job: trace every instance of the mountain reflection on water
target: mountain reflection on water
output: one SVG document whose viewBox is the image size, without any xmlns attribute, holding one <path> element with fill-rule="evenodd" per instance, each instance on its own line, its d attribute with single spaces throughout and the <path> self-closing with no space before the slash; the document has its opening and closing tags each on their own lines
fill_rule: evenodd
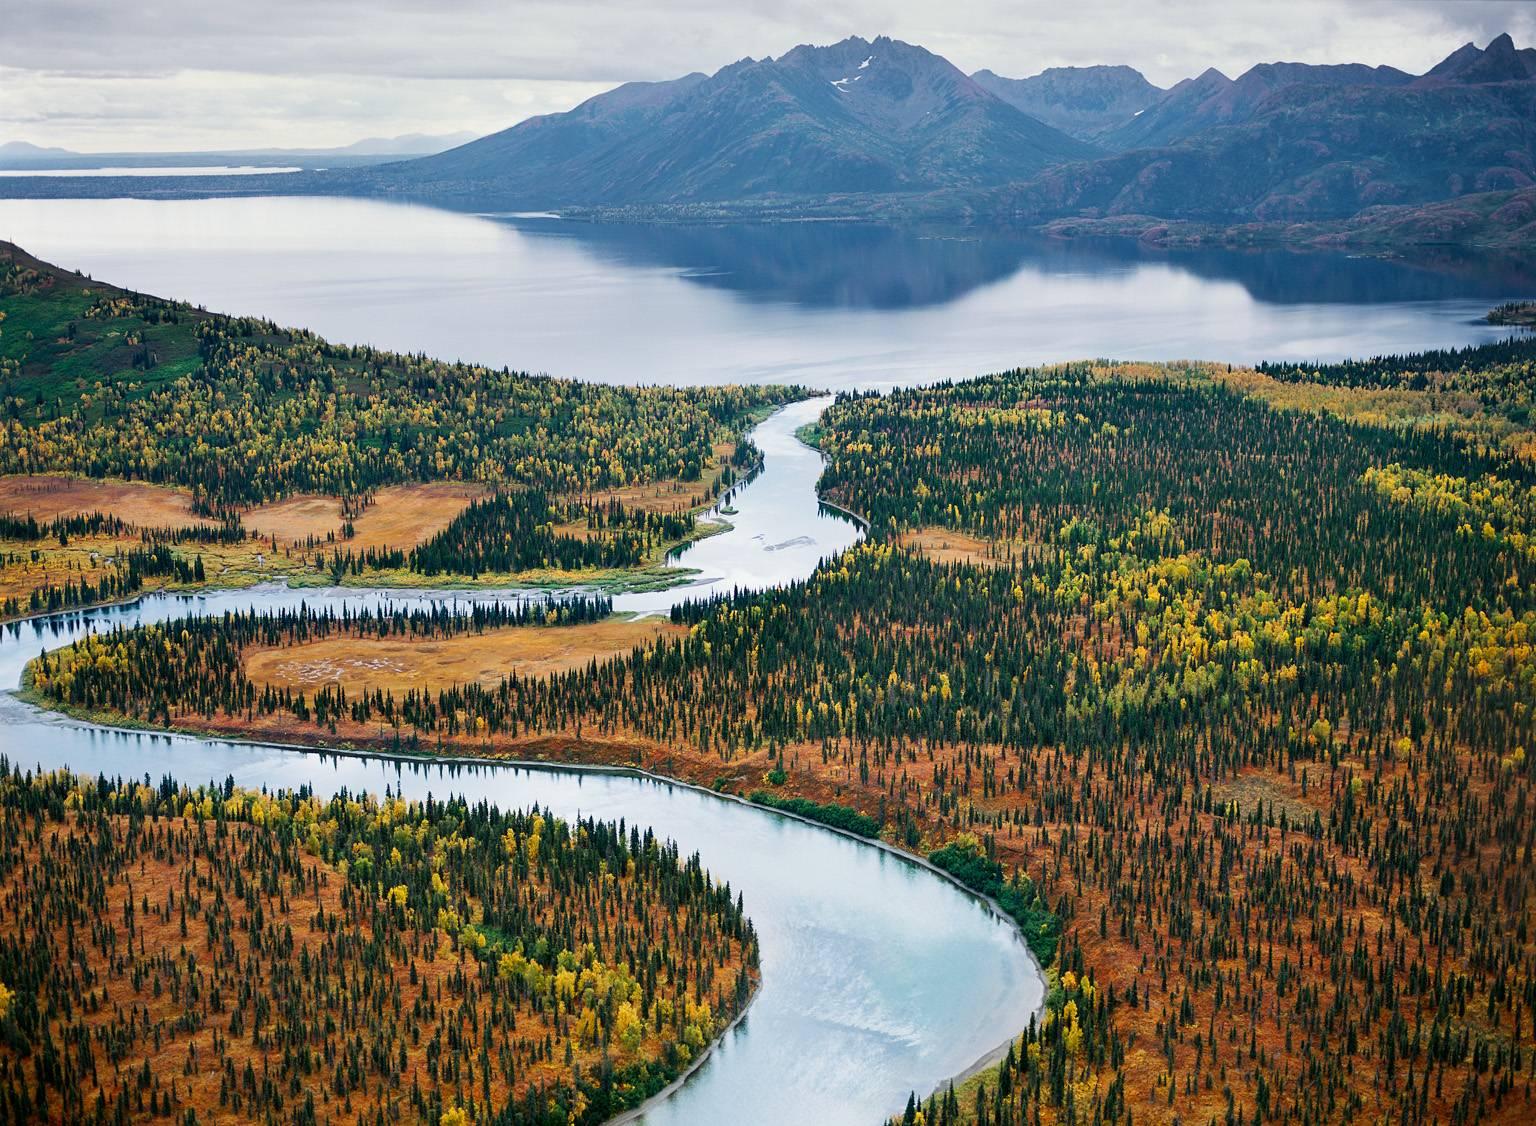
<svg viewBox="0 0 1536 1126">
<path fill-rule="evenodd" d="M 1060 240 L 1016 231 L 913 229 L 850 222 L 648 225 L 473 214 L 376 200 L 321 197 L 254 197 L 193 200 L 0 200 L 0 232 L 41 257 L 144 292 L 308 328 L 331 340 L 601 382 L 696 384 L 784 382 L 834 390 L 928 383 L 1022 366 L 1098 357 L 1131 360 L 1205 359 L 1228 362 L 1327 359 L 1473 344 L 1504 334 L 1478 321 L 1495 302 L 1536 296 L 1536 271 L 1520 261 L 1486 254 L 1412 261 L 1290 251 L 1156 250 L 1123 240 Z"/>
<path fill-rule="evenodd" d="M 1065 239 L 1001 229 L 921 229 L 857 222 L 645 224 L 572 222 L 541 216 L 509 218 L 519 232 L 538 238 L 568 238 L 611 265 L 673 271 L 694 284 L 725 290 L 746 300 L 788 303 L 813 308 L 894 310 L 941 305 L 1026 269 L 1048 277 L 1101 276 L 1161 264 L 1206 280 L 1237 282 L 1256 301 L 1285 305 L 1309 303 L 1361 304 L 1478 299 L 1494 301 L 1536 293 L 1536 258 L 1430 247 L 1410 256 L 1382 257 L 1290 249 L 1158 248 L 1127 239 Z"/>
</svg>

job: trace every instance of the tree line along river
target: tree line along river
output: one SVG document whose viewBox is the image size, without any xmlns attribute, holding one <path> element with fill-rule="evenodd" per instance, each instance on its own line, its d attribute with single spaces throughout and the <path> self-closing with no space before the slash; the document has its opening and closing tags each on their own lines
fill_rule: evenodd
<svg viewBox="0 0 1536 1126">
<path fill-rule="evenodd" d="M 805 1121 L 869 1124 L 900 1110 L 909 1089 L 924 1091 L 969 1068 L 1023 1029 L 1044 998 L 1044 978 L 1012 924 L 937 874 L 880 847 L 688 786 L 623 772 L 385 758 L 104 728 L 51 715 L 8 694 L 0 695 L 0 749 L 16 764 L 132 778 L 224 781 L 252 788 L 389 791 L 410 798 L 458 794 L 508 807 L 538 804 L 561 815 L 627 820 L 700 853 L 710 873 L 742 893 L 761 942 L 763 985 L 746 1016 L 681 1087 L 643 1109 L 638 1120 L 648 1124 Z M 829 400 L 793 403 L 759 425 L 752 436 L 764 453 L 764 470 L 732 498 L 731 530 L 693 544 L 678 562 L 700 572 L 688 586 L 616 597 L 616 611 L 663 613 L 677 600 L 735 587 L 752 590 L 805 577 L 822 558 L 852 544 L 861 533 L 857 524 L 820 506 L 815 489 L 822 459 L 794 436 Z M 276 610 L 305 602 L 358 609 L 416 600 L 536 597 L 544 595 L 339 589 L 298 591 L 272 586 L 189 596 L 155 594 L 125 606 L 60 614 L 9 625 L 0 630 L 0 687 L 15 689 L 27 660 L 96 630 L 229 610 Z"/>
</svg>

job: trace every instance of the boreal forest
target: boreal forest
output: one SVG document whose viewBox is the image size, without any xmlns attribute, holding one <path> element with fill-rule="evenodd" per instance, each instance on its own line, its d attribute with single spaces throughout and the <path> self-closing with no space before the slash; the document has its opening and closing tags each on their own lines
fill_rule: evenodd
<svg viewBox="0 0 1536 1126">
<path fill-rule="evenodd" d="M 1527 426 L 1536 340 L 1483 347 L 1322 365 L 1093 362 L 1022 369 L 908 390 L 841 394 L 806 434 L 825 456 L 820 496 L 865 521 L 864 539 L 791 584 L 683 600 L 641 628 L 599 595 L 554 594 L 532 607 L 250 611 L 104 629 L 31 660 L 23 694 L 46 707 L 113 723 L 384 752 L 639 767 L 902 849 L 986 898 L 1017 927 L 1049 980 L 1045 1003 L 989 1068 L 909 1099 L 901 1125 L 1137 1122 L 1515 1122 L 1535 1115 L 1532 750 L 1536 737 L 1536 476 Z M 0 973 L 8 989 L 9 1106 L 42 1096 L 71 1115 L 215 1105 L 287 1118 L 299 1106 L 405 1107 L 415 1114 L 504 1104 L 531 1121 L 606 1113 L 673 1072 L 748 1001 L 756 980 L 752 929 L 729 893 L 650 836 L 496 810 L 27 776 L 13 768 L 3 792 L 12 919 Z M 66 409 L 17 395 L 34 358 L 11 365 L 8 468 L 83 472 L 191 487 L 195 511 L 229 522 L 243 505 L 317 487 L 351 498 L 401 481 L 474 480 L 494 485 L 412 547 L 309 546 L 327 569 L 445 574 L 631 565 L 692 531 L 693 508 L 648 511 L 596 493 L 638 479 L 753 470 L 732 426 L 784 392 L 635 393 L 508 382 L 548 420 L 517 428 L 467 390 L 424 401 L 465 415 L 440 431 L 418 418 L 411 455 L 398 441 L 393 389 L 470 377 L 450 367 L 357 354 L 256 324 L 198 320 L 197 370 L 228 371 L 248 396 L 308 397 L 370 439 L 287 454 L 280 412 L 221 406 L 220 376 L 179 375 L 156 390 L 88 388 Z M 171 405 L 215 412 L 252 451 L 238 479 L 147 431 L 132 462 L 103 453 Z M 290 675 L 327 654 L 392 654 L 426 645 L 510 655 L 473 676 Z M 6 534 L 37 540 L 124 533 L 104 516 L 37 518 L 16 512 Z M 171 1073 L 139 1062 L 207 1028 L 215 1038 Z M 604 461 L 582 427 L 631 426 L 645 429 Z M 581 467 L 547 488 L 519 468 L 544 458 Z M 282 1064 L 251 1072 L 248 1039 L 282 1045 Z M 208 967 L 186 961 L 205 930 Z M 535 661 L 562 637 L 578 652 Z M 33 1097 L 21 1075 L 50 1076 Z"/>
</svg>

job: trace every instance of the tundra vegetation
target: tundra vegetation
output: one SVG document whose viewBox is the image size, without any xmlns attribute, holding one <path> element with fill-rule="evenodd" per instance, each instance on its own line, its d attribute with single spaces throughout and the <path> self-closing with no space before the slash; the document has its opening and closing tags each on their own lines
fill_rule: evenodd
<svg viewBox="0 0 1536 1126">
<path fill-rule="evenodd" d="M 563 821 L 535 810 L 505 812 L 483 804 L 239 789 L 23 772 L 0 759 L 0 1114 L 6 1121 L 502 1122 L 554 1126 L 600 1122 L 656 1092 L 687 1066 L 748 1002 L 757 981 L 757 940 L 738 900 L 672 845 L 620 823 Z"/>
<path fill-rule="evenodd" d="M 299 693 L 253 682 L 244 654 L 305 643 L 292 618 L 173 624 L 100 635 L 35 662 L 31 689 L 55 705 L 207 730 L 280 730 L 288 737 L 644 764 L 887 840 L 929 859 L 1012 914 L 1053 977 L 1048 1005 L 994 1070 L 911 1105 L 906 1122 L 1181 1121 L 1517 1121 L 1532 1114 L 1532 848 L 1530 762 L 1536 670 L 1532 469 L 1514 446 L 1423 399 L 1414 374 L 1435 364 L 1412 357 L 1251 379 L 1216 367 L 1094 364 L 1019 371 L 927 389 L 841 398 L 821 420 L 825 496 L 870 520 L 870 538 L 789 587 L 680 605 L 672 632 L 619 656 L 551 674 L 385 694 L 354 680 Z M 1469 386 L 1502 384 L 1504 368 L 1530 363 L 1530 345 L 1452 358 Z M 1408 415 L 1359 417 L 1347 397 L 1406 384 Z M 929 558 L 951 536 L 977 558 Z"/>
</svg>

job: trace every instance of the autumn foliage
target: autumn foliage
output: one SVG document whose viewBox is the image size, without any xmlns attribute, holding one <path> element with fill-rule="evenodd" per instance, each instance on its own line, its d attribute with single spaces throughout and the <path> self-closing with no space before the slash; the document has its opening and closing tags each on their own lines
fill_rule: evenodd
<svg viewBox="0 0 1536 1126">
<path fill-rule="evenodd" d="M 732 895 L 672 846 L 620 825 L 447 802 L 251 791 L 21 773 L 0 761 L 0 1116 L 9 1121 L 116 1122 L 149 1118 L 177 1121 L 489 1121 L 546 1125 L 599 1122 L 653 1093 L 687 1065 L 746 1003 L 756 982 L 757 938 Z"/>
</svg>

